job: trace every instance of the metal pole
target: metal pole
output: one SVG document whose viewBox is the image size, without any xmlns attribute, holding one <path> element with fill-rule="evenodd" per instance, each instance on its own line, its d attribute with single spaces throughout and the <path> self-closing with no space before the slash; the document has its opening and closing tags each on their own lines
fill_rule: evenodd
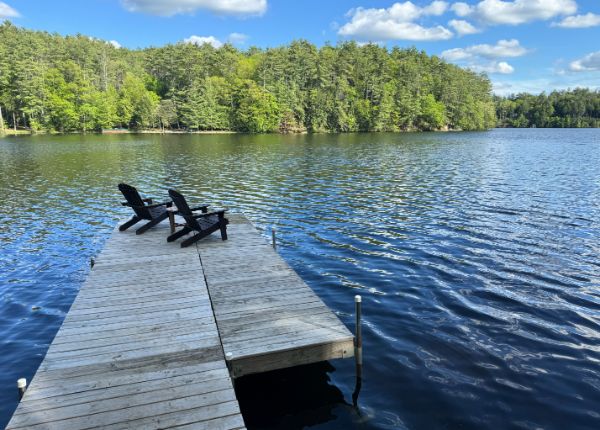
<svg viewBox="0 0 600 430">
<path fill-rule="evenodd" d="M 277 249 L 276 238 L 276 229 L 274 228 L 272 228 L 272 243 L 273 249 Z"/>
<path fill-rule="evenodd" d="M 356 320 L 355 349 L 356 371 L 358 378 L 362 378 L 362 366 L 363 362 L 362 357 L 362 339 L 361 316 L 361 308 L 362 300 L 360 295 L 355 295 L 355 302 Z"/>
<path fill-rule="evenodd" d="M 356 295 L 354 299 L 355 303 L 355 326 L 354 351 L 356 367 L 356 382 L 354 391 L 352 396 L 354 407 L 358 409 L 358 405 L 357 401 L 362 385 L 362 367 L 363 363 L 362 354 L 362 346 L 361 309 L 362 299 L 360 295 Z"/>
<path fill-rule="evenodd" d="M 17 385 L 19 392 L 19 399 L 22 399 L 27 387 L 27 382 L 26 378 L 21 378 L 17 380 Z"/>
</svg>

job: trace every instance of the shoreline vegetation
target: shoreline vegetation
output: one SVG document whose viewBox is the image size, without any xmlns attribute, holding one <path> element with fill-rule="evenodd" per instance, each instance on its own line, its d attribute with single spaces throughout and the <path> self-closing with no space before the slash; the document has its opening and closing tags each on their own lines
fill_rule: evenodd
<svg viewBox="0 0 600 430">
<path fill-rule="evenodd" d="M 131 135 L 139 134 L 158 135 L 216 135 L 247 134 L 249 133 L 232 130 L 196 130 L 174 129 L 163 129 L 152 128 L 148 129 L 133 129 L 103 130 L 99 131 L 91 130 L 85 132 L 81 131 L 60 132 L 56 131 L 21 129 L 16 130 L 10 129 L 0 130 L 0 137 L 26 136 L 61 135 L 89 135 L 93 134 L 116 135 L 124 134 Z M 485 130 L 470 130 L 473 131 L 483 131 L 490 130 L 494 128 L 518 129 L 537 128 L 547 129 L 566 128 L 580 129 L 587 128 L 600 128 L 600 125 L 594 126 L 549 127 L 526 126 L 522 127 L 506 126 L 499 125 Z M 456 132 L 461 132 L 461 130 L 444 129 L 446 130 L 427 130 L 431 132 L 447 133 Z M 424 132 L 418 130 L 397 131 L 394 133 L 407 133 Z M 309 134 L 321 134 L 337 133 L 325 131 L 326 132 L 314 132 Z M 294 132 L 293 134 L 303 135 L 310 133 L 303 130 L 303 132 Z M 281 134 L 292 134 L 292 133 L 278 133 Z M 355 133 L 361 133 L 360 130 Z M 369 131 L 364 133 L 371 133 Z"/>
<path fill-rule="evenodd" d="M 505 128 L 600 128 L 600 90 L 593 91 L 582 87 L 566 91 L 554 91 L 548 94 L 544 93 L 537 95 L 523 93 L 506 97 L 495 97 L 497 123 L 497 127 Z"/>
<path fill-rule="evenodd" d="M 148 128 L 150 129 L 123 129 L 93 130 L 89 130 L 84 133 L 83 131 L 77 131 L 61 132 L 53 130 L 49 131 L 45 130 L 17 129 L 18 130 L 8 129 L 0 130 L 0 136 L 22 136 L 41 135 L 82 134 L 104 134 L 108 135 L 129 134 L 239 134 L 240 132 L 232 130 L 185 130 Z"/>
<path fill-rule="evenodd" d="M 493 127 L 496 121 L 490 81 L 485 75 L 466 70 L 414 49 L 387 48 L 374 44 L 359 45 L 355 41 L 318 47 L 304 40 L 293 41 L 289 45 L 265 49 L 251 47 L 243 51 L 228 44 L 215 48 L 209 44 L 197 45 L 184 43 L 133 50 L 115 47 L 108 42 L 81 35 L 64 36 L 20 28 L 6 21 L 0 27 L 0 129 L 29 129 L 35 132 L 88 132 L 114 128 L 143 129 L 151 128 L 200 131 L 233 131 L 249 133 L 279 132 L 285 133 L 453 130 L 481 130 Z"/>
<path fill-rule="evenodd" d="M 65 36 L 24 29 L 5 21 L 0 27 L 0 135 L 69 133 L 299 133 L 454 131 L 485 130 L 496 127 L 600 127 L 600 92 L 582 89 L 537 95 L 521 94 L 505 97 L 493 96 L 491 82 L 485 74 L 477 74 L 415 49 L 386 48 L 375 44 L 360 45 L 352 41 L 318 48 L 306 41 L 298 40 L 286 46 L 264 49 L 251 47 L 243 52 L 228 44 L 216 49 L 208 43 L 200 46 L 185 43 L 132 50 L 115 47 L 108 42 L 81 35 Z"/>
</svg>

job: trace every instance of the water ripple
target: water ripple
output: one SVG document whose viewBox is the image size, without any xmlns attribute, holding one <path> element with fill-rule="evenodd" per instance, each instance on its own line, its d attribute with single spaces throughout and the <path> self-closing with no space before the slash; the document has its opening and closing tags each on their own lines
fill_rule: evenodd
<svg viewBox="0 0 600 430">
<path fill-rule="evenodd" d="M 353 386 L 353 363 L 346 361 L 335 363 L 326 382 L 319 382 L 320 404 L 269 410 L 284 423 L 329 428 L 600 428 L 600 260 L 600 133 L 596 130 L 496 130 L 488 133 L 273 136 L 41 136 L 0 140 L 1 190 L 0 229 L 0 426 L 7 422 L 16 405 L 15 379 L 34 374 L 89 270 L 89 259 L 99 252 L 116 220 L 128 214 L 115 190 L 117 181 L 131 182 L 153 197 L 164 198 L 168 187 L 178 188 L 191 198 L 248 214 L 268 239 L 271 227 L 277 227 L 280 253 L 350 328 L 353 324 L 353 294 L 364 296 L 365 380 L 360 399 L 360 416 L 348 403 Z M 248 389 L 253 394 L 262 388 L 263 380 Z M 313 398 L 309 388 L 300 398 Z"/>
</svg>

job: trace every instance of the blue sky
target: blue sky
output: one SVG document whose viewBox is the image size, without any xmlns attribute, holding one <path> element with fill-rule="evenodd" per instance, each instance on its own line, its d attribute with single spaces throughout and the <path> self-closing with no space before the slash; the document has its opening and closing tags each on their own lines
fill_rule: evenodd
<svg viewBox="0 0 600 430">
<path fill-rule="evenodd" d="M 10 19 L 14 24 L 27 28 L 69 34 L 79 33 L 111 41 L 128 48 L 159 46 L 186 40 L 191 43 L 211 43 L 217 46 L 228 41 L 243 49 L 253 45 L 263 47 L 278 46 L 299 38 L 306 39 L 319 46 L 344 40 L 381 43 L 387 46 L 416 47 L 465 67 L 489 73 L 496 93 L 503 94 L 526 91 L 535 93 L 581 86 L 600 89 L 600 0 L 504 0 L 422 1 L 350 0 L 346 1 L 308 0 L 298 1 L 280 0 L 7 0 L 0 3 L 0 18 Z"/>
</svg>

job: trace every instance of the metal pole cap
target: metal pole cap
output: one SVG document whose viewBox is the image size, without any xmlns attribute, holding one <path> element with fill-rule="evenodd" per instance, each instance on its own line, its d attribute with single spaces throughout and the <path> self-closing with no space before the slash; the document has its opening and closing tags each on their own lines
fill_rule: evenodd
<svg viewBox="0 0 600 430">
<path fill-rule="evenodd" d="M 354 299 L 356 303 L 358 303 L 362 302 L 362 299 L 360 295 L 355 295 Z"/>
</svg>

